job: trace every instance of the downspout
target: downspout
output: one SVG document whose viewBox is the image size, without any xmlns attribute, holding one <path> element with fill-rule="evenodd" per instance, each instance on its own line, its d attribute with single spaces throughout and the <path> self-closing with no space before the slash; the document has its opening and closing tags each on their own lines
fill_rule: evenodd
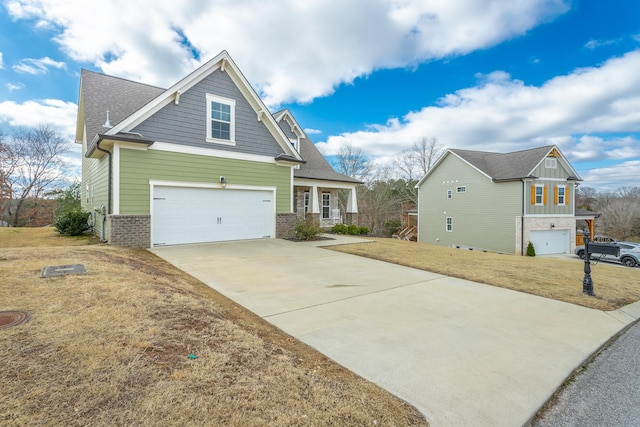
<svg viewBox="0 0 640 427">
<path fill-rule="evenodd" d="M 526 191 L 525 180 L 523 179 L 521 180 L 522 184 L 522 205 L 521 226 L 521 256 L 525 256 L 524 245 L 524 221 L 525 211 Z"/>
<path fill-rule="evenodd" d="M 107 215 L 111 214 L 112 210 L 112 154 L 111 152 L 100 147 L 100 140 L 98 140 L 96 144 L 96 149 L 108 155 L 108 190 L 107 211 L 106 215 L 101 209 L 102 218 L 102 222 L 101 239 L 103 243 L 106 242 L 105 235 L 105 231 L 106 221 Z"/>
</svg>

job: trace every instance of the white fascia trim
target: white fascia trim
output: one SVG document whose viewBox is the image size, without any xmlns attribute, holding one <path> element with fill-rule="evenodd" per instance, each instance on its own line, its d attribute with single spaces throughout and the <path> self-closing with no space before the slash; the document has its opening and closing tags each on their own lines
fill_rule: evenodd
<svg viewBox="0 0 640 427">
<path fill-rule="evenodd" d="M 120 207 L 120 145 L 115 143 L 112 149 L 112 179 L 113 183 L 112 192 L 113 201 L 112 212 L 113 215 L 119 215 Z"/>
<path fill-rule="evenodd" d="M 565 219 L 575 217 L 575 215 L 573 214 L 527 214 L 529 215 L 525 215 L 525 217 L 530 218 L 558 218 Z"/>
<path fill-rule="evenodd" d="M 276 164 L 276 161 L 274 157 L 244 153 L 241 153 L 224 150 L 220 150 L 213 147 L 211 148 L 196 147 L 164 142 L 156 142 L 147 149 L 153 150 L 185 154 L 199 155 L 202 156 L 223 158 L 230 159 L 251 161 L 265 163 Z"/>
<path fill-rule="evenodd" d="M 532 181 L 547 181 L 562 182 L 569 184 L 568 183 L 567 179 L 559 178 L 552 178 L 540 177 Z"/>
<path fill-rule="evenodd" d="M 325 188 L 330 188 L 351 189 L 355 189 L 357 184 L 347 183 L 336 181 L 315 180 L 311 179 L 298 178 L 294 178 L 294 186 L 303 186 Z"/>
<path fill-rule="evenodd" d="M 149 184 L 152 188 L 156 186 L 184 187 L 187 188 L 204 188 L 225 190 L 229 189 L 236 190 L 270 191 L 275 193 L 278 187 L 270 186 L 260 186 L 237 184 L 228 184 L 223 188 L 218 182 L 212 183 L 184 181 L 176 181 L 154 180 L 149 180 Z"/>
</svg>

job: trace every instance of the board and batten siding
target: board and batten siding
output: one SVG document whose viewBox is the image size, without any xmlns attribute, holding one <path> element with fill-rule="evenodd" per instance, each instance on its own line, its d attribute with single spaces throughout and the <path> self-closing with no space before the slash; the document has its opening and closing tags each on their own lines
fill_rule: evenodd
<svg viewBox="0 0 640 427">
<path fill-rule="evenodd" d="M 527 182 L 525 205 L 527 215 L 574 215 L 573 209 L 575 193 L 575 186 L 573 182 L 567 182 L 567 179 L 570 175 L 560 158 L 557 158 L 557 168 L 546 168 L 544 159 L 531 174 L 542 179 L 532 180 Z M 546 186 L 547 196 L 545 205 L 536 205 L 532 204 L 532 188 L 536 185 L 541 185 Z M 555 187 L 559 185 L 566 186 L 567 192 L 567 205 L 555 205 Z"/>
<path fill-rule="evenodd" d="M 276 213 L 287 213 L 291 212 L 291 171 L 289 167 L 283 167 L 275 164 L 222 158 L 153 150 L 143 151 L 120 148 L 120 214 L 150 214 L 150 189 L 149 180 L 157 180 L 181 182 L 218 183 L 220 176 L 225 176 L 228 185 L 245 185 L 267 187 L 277 187 L 276 196 Z"/>
<path fill-rule="evenodd" d="M 257 114 L 232 80 L 227 73 L 216 70 L 193 87 L 180 95 L 178 106 L 172 102 L 167 105 L 132 130 L 152 140 L 196 147 L 210 148 L 214 145 L 217 150 L 222 150 L 275 157 L 281 154 L 283 150 L 263 122 L 258 120 Z M 235 100 L 235 145 L 218 144 L 206 141 L 207 109 L 207 94 L 214 95 Z"/>
<path fill-rule="evenodd" d="M 522 192 L 522 182 L 494 183 L 486 176 L 464 162 L 453 154 L 448 154 L 419 188 L 419 242 L 447 246 L 455 245 L 505 253 L 514 253 L 516 242 L 516 223 L 522 212 L 521 196 Z M 453 217 L 453 232 L 446 231 L 446 217 Z M 465 193 L 457 193 L 456 188 L 462 186 L 466 187 Z M 452 199 L 447 198 L 448 189 L 452 191 Z"/>
</svg>

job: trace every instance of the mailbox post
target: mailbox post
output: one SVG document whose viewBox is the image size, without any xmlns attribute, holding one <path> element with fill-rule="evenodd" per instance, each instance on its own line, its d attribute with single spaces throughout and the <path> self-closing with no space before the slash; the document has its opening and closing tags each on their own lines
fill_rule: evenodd
<svg viewBox="0 0 640 427">
<path fill-rule="evenodd" d="M 583 293 L 589 296 L 595 296 L 593 288 L 593 282 L 591 277 L 590 252 L 589 244 L 590 238 L 590 234 L 588 229 L 584 229 L 583 233 L 584 233 L 585 252 L 584 265 Z"/>
</svg>

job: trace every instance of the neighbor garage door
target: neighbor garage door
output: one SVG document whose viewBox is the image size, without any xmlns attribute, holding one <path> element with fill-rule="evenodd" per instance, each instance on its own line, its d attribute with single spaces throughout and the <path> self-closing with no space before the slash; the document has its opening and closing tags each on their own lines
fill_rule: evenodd
<svg viewBox="0 0 640 427">
<path fill-rule="evenodd" d="M 220 189 L 161 186 L 155 186 L 153 194 L 152 227 L 153 246 L 222 241 L 273 237 L 275 230 L 275 204 L 273 191 L 253 190 Z"/>
<path fill-rule="evenodd" d="M 570 253 L 570 234 L 569 230 L 545 230 L 543 231 L 531 231 L 530 239 L 534 247 L 536 254 L 540 255 L 549 254 Z"/>
</svg>

